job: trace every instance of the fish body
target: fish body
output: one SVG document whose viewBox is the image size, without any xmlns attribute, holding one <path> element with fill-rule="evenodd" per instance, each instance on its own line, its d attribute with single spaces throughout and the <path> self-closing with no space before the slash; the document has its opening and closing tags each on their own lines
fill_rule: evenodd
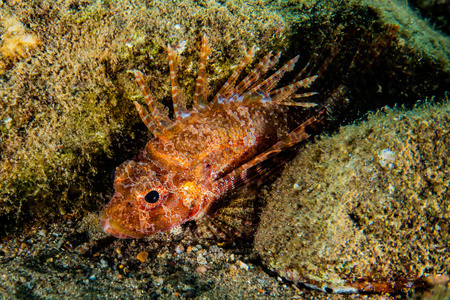
<svg viewBox="0 0 450 300">
<path fill-rule="evenodd" d="M 305 127 L 321 120 L 320 116 L 311 118 L 293 129 L 287 114 L 287 106 L 314 106 L 310 103 L 291 102 L 298 88 L 309 87 L 316 77 L 312 76 L 275 90 L 274 88 L 285 72 L 292 69 L 298 57 L 291 60 L 267 79 L 263 80 L 264 74 L 278 61 L 279 55 L 272 57 L 270 52 L 251 73 L 237 85 L 235 83 L 240 73 L 253 56 L 254 49 L 249 51 L 243 61 L 211 102 L 207 102 L 207 81 L 205 77 L 205 62 L 210 50 L 206 37 L 203 38 L 199 72 L 192 110 L 186 109 L 186 97 L 178 86 L 175 68 L 177 54 L 169 48 L 169 64 L 171 68 L 172 92 L 175 114 L 175 121 L 170 119 L 161 104 L 154 99 L 144 82 L 143 74 L 135 70 L 135 75 L 151 113 L 135 103 L 142 119 L 154 136 L 135 159 L 126 161 L 116 169 L 115 176 L 113 197 L 100 214 L 101 225 L 104 231 L 120 238 L 139 238 L 170 229 L 191 220 L 199 220 L 208 215 L 211 209 L 227 192 L 248 183 L 270 171 L 271 165 L 263 166 L 262 162 L 268 162 L 281 151 L 307 138 Z M 299 96 L 309 96 L 315 93 L 305 93 Z"/>
</svg>

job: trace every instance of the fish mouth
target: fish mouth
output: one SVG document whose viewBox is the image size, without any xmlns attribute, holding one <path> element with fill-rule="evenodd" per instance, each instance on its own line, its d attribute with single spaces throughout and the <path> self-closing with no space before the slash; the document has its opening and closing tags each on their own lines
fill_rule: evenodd
<svg viewBox="0 0 450 300">
<path fill-rule="evenodd" d="M 123 228 L 114 221 L 109 219 L 106 214 L 102 211 L 100 214 L 100 225 L 105 233 L 111 234 L 112 235 L 117 238 L 123 239 L 127 239 L 140 238 L 144 237 L 146 235 L 135 232 Z"/>
</svg>

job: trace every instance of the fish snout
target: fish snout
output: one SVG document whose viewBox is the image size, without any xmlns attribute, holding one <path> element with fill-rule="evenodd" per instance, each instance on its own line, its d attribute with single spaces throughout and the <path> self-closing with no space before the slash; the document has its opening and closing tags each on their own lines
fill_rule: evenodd
<svg viewBox="0 0 450 300">
<path fill-rule="evenodd" d="M 116 225 L 115 222 L 111 221 L 110 220 L 104 212 L 102 211 L 100 214 L 100 225 L 105 233 L 111 234 L 112 235 L 117 238 L 126 239 L 139 238 L 142 236 L 131 235 L 127 234 Z"/>
</svg>

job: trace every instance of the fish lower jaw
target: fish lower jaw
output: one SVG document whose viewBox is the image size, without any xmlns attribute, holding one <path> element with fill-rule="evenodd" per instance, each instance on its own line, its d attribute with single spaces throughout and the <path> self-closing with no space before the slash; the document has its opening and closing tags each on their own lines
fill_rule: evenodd
<svg viewBox="0 0 450 300">
<path fill-rule="evenodd" d="M 117 226 L 111 224 L 110 220 L 106 217 L 104 213 L 100 213 L 100 225 L 105 233 L 111 234 L 112 235 L 117 238 L 124 239 L 142 238 L 144 236 L 142 236 L 138 234 L 135 235 L 127 234 L 116 228 Z"/>
</svg>

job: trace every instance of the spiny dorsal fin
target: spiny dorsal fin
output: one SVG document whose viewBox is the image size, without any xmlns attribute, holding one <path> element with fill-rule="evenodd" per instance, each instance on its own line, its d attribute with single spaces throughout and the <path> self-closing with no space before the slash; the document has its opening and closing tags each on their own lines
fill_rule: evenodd
<svg viewBox="0 0 450 300">
<path fill-rule="evenodd" d="M 138 69 L 133 71 L 137 82 L 140 88 L 151 114 L 152 118 L 150 119 L 149 115 L 145 109 L 135 103 L 137 109 L 143 122 L 153 134 L 157 135 L 164 131 L 166 127 L 170 127 L 173 123 L 168 116 L 168 112 L 162 104 L 157 101 L 151 93 L 148 87 L 144 81 L 144 76 Z"/>
<path fill-rule="evenodd" d="M 281 79 L 284 75 L 286 72 L 291 71 L 294 67 L 299 58 L 298 54 L 297 56 L 292 59 L 281 68 L 265 80 L 262 83 L 251 89 L 250 93 L 259 93 L 266 94 L 272 90 Z"/>
<path fill-rule="evenodd" d="M 314 81 L 317 77 L 318 76 L 312 76 L 291 84 L 287 86 L 274 90 L 269 94 L 271 99 L 274 103 L 279 103 L 285 100 L 298 90 L 300 88 L 305 87 L 309 87 Z"/>
<path fill-rule="evenodd" d="M 213 99 L 210 104 L 211 106 L 217 103 L 220 97 L 221 98 L 228 98 L 233 90 L 235 85 L 235 83 L 241 73 L 246 66 L 253 58 L 254 54 L 256 50 L 256 47 L 252 47 L 247 53 L 237 68 L 222 87 Z"/>
<path fill-rule="evenodd" d="M 204 35 L 202 41 L 201 55 L 200 56 L 199 70 L 197 79 L 195 92 L 193 100 L 193 107 L 198 110 L 201 110 L 207 107 L 208 85 L 208 80 L 206 74 L 206 61 L 211 52 L 211 48 L 208 42 L 206 35 Z"/>
<path fill-rule="evenodd" d="M 251 72 L 251 73 L 240 82 L 234 90 L 233 94 L 241 95 L 250 87 L 259 81 L 267 72 L 278 60 L 282 52 L 279 52 L 271 61 L 272 51 L 270 51 L 260 62 Z"/>
<path fill-rule="evenodd" d="M 174 109 L 175 117 L 178 120 L 182 118 L 188 112 L 186 106 L 186 96 L 182 90 L 179 86 L 177 78 L 177 56 L 176 52 L 172 50 L 172 48 L 168 45 L 168 49 L 169 65 L 171 82 L 172 90 L 172 100 Z"/>
<path fill-rule="evenodd" d="M 145 108 L 141 107 L 139 103 L 136 101 L 134 101 L 134 104 L 139 114 L 141 119 L 151 133 L 155 136 L 161 136 L 162 134 L 161 130 L 158 127 L 152 120 L 152 119 Z"/>
</svg>

